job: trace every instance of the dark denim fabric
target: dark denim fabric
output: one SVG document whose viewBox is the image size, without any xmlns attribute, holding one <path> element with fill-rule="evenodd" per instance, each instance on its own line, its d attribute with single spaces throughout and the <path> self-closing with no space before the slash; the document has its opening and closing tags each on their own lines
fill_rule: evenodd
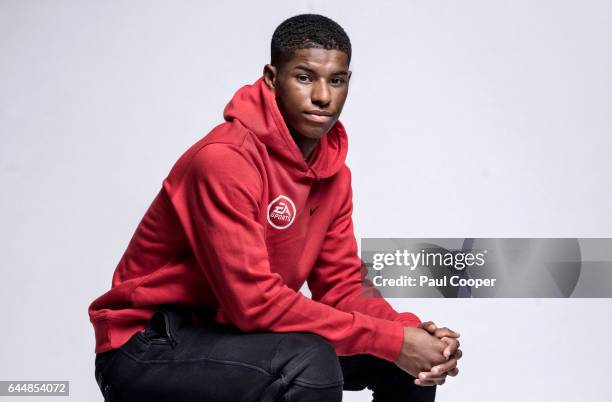
<svg viewBox="0 0 612 402">
<path fill-rule="evenodd" d="M 160 306 L 143 331 L 135 334 L 119 349 L 97 354 L 95 361 L 95 377 L 106 402 L 119 402 L 244 401 L 335 401 L 341 401 L 343 390 L 362 390 L 367 387 L 373 391 L 373 400 L 377 402 L 408 401 L 430 402 L 435 400 L 435 387 L 420 387 L 413 384 L 413 378 L 392 363 L 371 355 L 336 356 L 334 348 L 322 337 L 309 333 L 245 333 L 230 325 L 215 323 L 210 320 L 196 324 L 191 311 L 180 306 Z"/>
</svg>

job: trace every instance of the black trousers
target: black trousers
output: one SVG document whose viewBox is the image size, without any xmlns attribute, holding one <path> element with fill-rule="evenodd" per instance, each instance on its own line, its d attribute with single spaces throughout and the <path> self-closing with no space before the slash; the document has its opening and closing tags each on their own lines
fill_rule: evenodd
<svg viewBox="0 0 612 402">
<path fill-rule="evenodd" d="M 313 333 L 245 333 L 233 326 L 209 321 L 196 323 L 192 312 L 183 307 L 163 305 L 151 318 L 145 330 L 135 334 L 120 348 L 95 355 L 95 376 L 106 402 L 119 402 L 246 401 L 341 401 L 343 390 L 362 390 L 368 388 L 373 391 L 373 400 L 377 402 L 406 401 L 434 401 L 436 388 L 413 385 L 414 378 L 391 362 L 369 355 L 337 356 L 333 347 L 323 338 Z"/>
</svg>

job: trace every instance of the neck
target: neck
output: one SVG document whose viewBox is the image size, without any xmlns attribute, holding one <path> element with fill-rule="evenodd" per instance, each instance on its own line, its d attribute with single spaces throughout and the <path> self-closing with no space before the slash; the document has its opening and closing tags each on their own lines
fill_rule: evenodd
<svg viewBox="0 0 612 402">
<path fill-rule="evenodd" d="M 311 154 L 319 140 L 317 139 L 313 139 L 305 137 L 297 133 L 293 129 L 289 129 L 290 133 L 294 141 L 300 150 L 305 160 L 307 160 Z"/>
</svg>

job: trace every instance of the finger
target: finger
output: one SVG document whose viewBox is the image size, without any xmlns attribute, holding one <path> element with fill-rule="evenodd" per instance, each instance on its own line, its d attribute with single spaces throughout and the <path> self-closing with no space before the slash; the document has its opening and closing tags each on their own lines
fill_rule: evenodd
<svg viewBox="0 0 612 402">
<path fill-rule="evenodd" d="M 443 385 L 445 383 L 446 379 L 444 378 L 443 379 L 439 379 L 432 381 L 437 385 Z"/>
<path fill-rule="evenodd" d="M 435 366 L 431 369 L 431 373 L 435 375 L 446 373 L 451 370 L 455 368 L 456 368 L 458 359 L 454 357 L 453 357 L 447 361 L 441 364 Z"/>
<path fill-rule="evenodd" d="M 462 358 L 463 354 L 462 350 L 461 349 L 457 349 L 455 353 L 453 353 L 450 357 L 458 360 Z"/>
<path fill-rule="evenodd" d="M 439 374 L 435 374 L 431 372 L 420 372 L 418 375 L 418 379 L 422 381 L 434 381 L 442 379 L 446 379 L 447 375 L 446 373 Z"/>
<path fill-rule="evenodd" d="M 419 327 L 427 331 L 432 334 L 437 330 L 437 327 L 434 322 L 430 321 L 428 321 L 420 324 Z"/>
<path fill-rule="evenodd" d="M 458 367 L 454 367 L 454 368 L 448 370 L 448 371 L 441 373 L 435 373 L 431 371 L 426 371 L 428 372 L 423 371 L 418 373 L 417 378 L 423 379 L 425 380 L 429 380 L 433 378 L 438 378 L 438 377 L 442 378 L 447 376 L 451 376 L 453 377 L 457 376 L 459 372 L 459 368 Z"/>
<path fill-rule="evenodd" d="M 448 359 L 454 354 L 456 353 L 460 345 L 459 341 L 454 338 L 453 338 L 444 337 L 439 340 L 446 342 L 449 345 L 443 350 L 443 355 Z"/>
<path fill-rule="evenodd" d="M 441 327 L 443 328 L 437 328 L 434 333 L 435 336 L 439 338 L 445 337 L 458 338 L 460 337 L 460 334 L 446 327 Z"/>
<path fill-rule="evenodd" d="M 414 382 L 416 385 L 423 386 L 432 386 L 437 385 L 433 382 L 429 381 L 424 381 L 417 379 L 415 379 Z"/>
<path fill-rule="evenodd" d="M 459 371 L 459 370 L 457 367 L 447 372 L 448 375 L 454 377 L 458 375 Z"/>
<path fill-rule="evenodd" d="M 415 382 L 416 385 L 427 386 L 442 385 L 444 384 L 446 380 L 445 379 L 425 380 L 416 379 Z"/>
</svg>

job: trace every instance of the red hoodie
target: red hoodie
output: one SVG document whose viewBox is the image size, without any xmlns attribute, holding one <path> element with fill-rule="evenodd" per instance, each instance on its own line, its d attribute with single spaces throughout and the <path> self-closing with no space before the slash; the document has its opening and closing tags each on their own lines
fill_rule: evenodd
<svg viewBox="0 0 612 402">
<path fill-rule="evenodd" d="M 338 355 L 371 354 L 394 362 L 403 344 L 403 326 L 417 326 L 421 321 L 411 313 L 398 313 L 382 298 L 365 298 L 378 292 L 370 286 L 364 288 L 362 282 L 363 269 L 353 231 L 351 173 L 345 163 L 348 141 L 344 126 L 338 121 L 319 142 L 307 162 L 290 135 L 270 90 L 260 77 L 255 83 L 239 89 L 224 110 L 225 121 L 188 149 L 176 162 L 138 226 L 113 275 L 112 288 L 92 302 L 88 311 L 96 336 L 96 353 L 120 347 L 135 333 L 143 330 L 159 303 L 218 307 L 214 321 L 233 324 L 244 331 L 309 332 L 322 336 L 334 346 Z M 306 280 L 311 291 L 312 301 L 298 291 Z"/>
</svg>

